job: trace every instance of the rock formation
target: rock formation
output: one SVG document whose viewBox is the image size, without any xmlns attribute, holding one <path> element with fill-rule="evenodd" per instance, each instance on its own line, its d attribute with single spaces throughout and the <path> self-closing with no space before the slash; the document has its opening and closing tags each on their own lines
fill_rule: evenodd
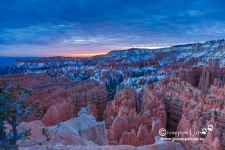
<svg viewBox="0 0 225 150">
<path fill-rule="evenodd" d="M 43 128 L 47 128 L 53 132 L 57 124 L 64 125 L 65 129 L 59 128 L 59 134 L 64 136 L 57 136 L 55 140 L 66 145 L 83 145 L 80 147 L 89 146 L 93 146 L 97 149 L 129 148 L 140 149 L 146 148 L 144 145 L 154 144 L 160 128 L 164 128 L 168 131 L 186 132 L 190 131 L 195 132 L 203 132 L 202 130 L 210 125 L 213 125 L 213 130 L 205 133 L 207 134 L 181 135 L 185 138 L 200 138 L 203 140 L 191 141 L 179 141 L 184 149 L 211 150 L 213 149 L 218 150 L 225 148 L 225 92 L 225 50 L 224 52 L 225 44 L 224 40 L 219 40 L 200 43 L 180 45 L 154 50 L 133 49 L 118 51 L 112 51 L 105 55 L 96 56 L 89 58 L 53 57 L 27 61 L 19 60 L 14 64 L 0 69 L 0 88 L 10 89 L 17 84 L 31 91 L 33 95 L 27 98 L 27 104 L 34 102 L 39 102 L 41 110 L 41 122 L 37 120 L 25 123 L 24 126 L 36 128 L 33 139 L 40 139 L 41 134 L 39 132 Z M 106 131 L 103 130 L 103 123 L 99 123 L 101 127 L 86 126 L 78 121 L 81 121 L 96 125 L 94 118 L 98 121 L 105 121 Z M 101 135 L 106 132 L 106 136 L 111 146 L 99 147 L 95 144 L 104 145 L 107 141 L 97 135 L 98 131 Z M 80 112 L 86 111 L 95 117 L 83 115 L 78 113 L 82 107 L 88 107 Z M 147 147 L 160 149 L 158 144 Z M 82 120 L 72 119 L 73 117 L 84 118 Z M 174 135 L 165 135 L 170 138 L 174 138 Z M 67 128 L 68 124 L 75 129 Z M 58 144 L 58 148 L 63 147 Z M 80 127 L 79 129 L 72 124 Z M 66 139 L 68 136 L 70 140 Z"/>
<path fill-rule="evenodd" d="M 102 85 L 95 81 L 89 81 L 71 82 L 66 78 L 53 78 L 44 74 L 34 75 L 27 75 L 20 74 L 16 75 L 12 75 L 2 76 L 0 79 L 1 87 L 5 86 L 5 87 L 9 89 L 14 86 L 19 85 L 31 91 L 32 95 L 27 98 L 27 103 L 38 102 L 40 103 L 41 114 L 40 118 L 42 119 L 44 125 L 49 126 L 55 125 L 63 121 L 65 121 L 77 116 L 78 111 L 83 107 L 90 106 L 91 110 L 98 121 L 102 121 L 102 116 L 103 116 L 107 101 L 106 86 Z"/>
<path fill-rule="evenodd" d="M 107 106 L 105 113 L 105 117 L 107 132 L 107 136 L 109 143 L 113 145 L 117 144 L 124 145 L 129 144 L 137 146 L 140 145 L 144 145 L 151 144 L 155 142 L 154 137 L 158 135 L 159 129 L 165 127 L 166 120 L 166 116 L 165 107 L 162 100 L 160 93 L 156 94 L 148 90 L 148 88 L 153 88 L 153 86 L 144 88 L 144 95 L 143 99 L 139 97 L 139 95 L 132 89 L 128 87 L 125 87 L 124 90 L 117 90 L 114 100 L 109 104 Z M 156 90 L 158 89 L 153 89 Z"/>
<path fill-rule="evenodd" d="M 65 146 L 61 144 L 57 144 L 57 145 L 51 147 L 51 146 L 32 147 L 33 149 L 38 150 L 47 150 L 51 149 L 58 150 L 129 150 L 160 150 L 164 149 L 169 150 L 183 150 L 180 144 L 176 142 L 172 142 L 168 141 L 168 142 L 159 143 L 151 144 L 152 145 L 138 146 L 137 147 L 130 145 L 116 145 L 98 146 L 82 146 L 84 145 L 78 146 L 73 146 L 69 145 Z M 25 147 L 27 148 L 19 148 L 19 150 L 30 150 L 30 147 Z"/>
<path fill-rule="evenodd" d="M 43 125 L 42 122 L 35 120 L 37 121 L 26 122 L 28 123 L 23 123 L 21 126 L 25 128 L 30 128 L 31 130 L 31 135 L 30 135 L 28 140 L 24 143 L 20 142 L 20 147 L 29 146 L 33 146 L 37 145 L 41 143 L 43 145 L 49 145 L 52 141 L 53 140 L 52 146 L 53 145 L 57 145 L 55 144 L 60 143 L 66 145 L 77 145 L 90 146 L 103 145 L 107 145 L 108 142 L 107 142 L 105 130 L 105 123 L 103 122 L 96 122 L 96 120 L 93 116 L 88 113 L 90 113 L 90 109 L 91 108 L 87 107 L 86 108 L 82 108 L 80 112 L 78 117 L 69 120 L 64 122 L 59 122 L 61 123 L 56 126 L 52 126 L 48 127 Z M 46 128 L 49 132 L 49 136 L 50 140 L 48 141 L 47 142 L 45 135 L 44 137 L 42 130 Z M 53 134 L 55 134 L 55 136 L 54 141 L 53 138 Z"/>
<path fill-rule="evenodd" d="M 223 112 L 224 95 L 221 92 L 224 87 L 220 87 L 220 84 L 216 85 L 211 85 L 207 93 L 204 93 L 207 91 L 202 91 L 192 86 L 188 83 L 183 82 L 179 82 L 179 80 L 173 80 L 168 83 L 166 88 L 164 89 L 165 93 L 164 100 L 166 104 L 167 114 L 168 118 L 168 130 L 172 131 L 183 132 L 193 132 L 191 133 L 198 132 L 196 133 L 202 132 L 202 129 L 205 128 L 207 129 L 208 125 L 213 124 L 213 131 L 207 133 L 207 137 L 203 134 L 196 134 L 186 135 L 181 138 L 202 138 L 205 140 L 187 141 L 180 141 L 184 149 L 197 149 L 201 148 L 210 149 L 221 149 L 225 145 L 220 141 L 223 141 L 224 126 L 224 122 L 222 118 Z"/>
<path fill-rule="evenodd" d="M 30 97 L 29 98 L 30 101 L 39 101 L 41 106 L 39 106 L 43 109 L 42 114 L 43 118 L 42 120 L 44 125 L 48 126 L 53 125 L 55 125 L 60 122 L 65 121 L 77 116 L 78 111 L 83 107 L 90 106 L 93 113 L 97 120 L 102 120 L 102 118 L 104 111 L 106 107 L 107 98 L 106 91 L 106 87 L 98 84 L 97 82 L 89 81 L 90 82 L 84 81 L 86 82 L 80 82 L 75 85 L 66 85 L 66 87 L 55 86 L 51 88 L 48 88 L 39 92 L 37 92 Z"/>
<path fill-rule="evenodd" d="M 215 81 L 220 82 L 222 78 L 221 77 L 221 70 L 219 64 L 219 60 L 217 59 L 215 60 L 210 60 L 212 61 L 209 65 L 205 67 L 200 78 L 200 81 L 198 87 L 199 88 L 203 90 L 207 89 L 211 86 L 209 85 L 213 85 Z"/>
</svg>

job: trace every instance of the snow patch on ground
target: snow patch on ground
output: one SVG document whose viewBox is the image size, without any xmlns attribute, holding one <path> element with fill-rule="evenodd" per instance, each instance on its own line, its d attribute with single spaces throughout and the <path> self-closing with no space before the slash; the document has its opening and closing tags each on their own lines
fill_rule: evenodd
<svg viewBox="0 0 225 150">
<path fill-rule="evenodd" d="M 136 89 L 137 92 L 141 91 L 143 85 L 153 84 L 152 83 L 160 80 L 165 76 L 141 76 L 143 77 L 138 77 L 128 78 L 125 80 L 119 85 L 122 90 L 124 87 L 125 86 L 129 86 L 134 89 Z"/>
</svg>

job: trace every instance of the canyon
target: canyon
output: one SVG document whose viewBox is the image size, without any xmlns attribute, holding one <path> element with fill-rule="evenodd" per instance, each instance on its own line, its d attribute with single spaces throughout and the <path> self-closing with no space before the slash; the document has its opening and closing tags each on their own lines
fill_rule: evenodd
<svg viewBox="0 0 225 150">
<path fill-rule="evenodd" d="M 160 149 L 211 150 L 220 150 L 225 149 L 225 102 L 225 40 L 216 40 L 207 42 L 173 46 L 171 47 L 151 50 L 145 49 L 132 49 L 117 51 L 112 51 L 105 55 L 101 55 L 88 58 L 58 57 L 49 57 L 36 60 L 19 60 L 15 63 L 0 69 L 0 87 L 10 91 L 14 86 L 19 85 L 31 91 L 32 95 L 27 98 L 26 103 L 29 104 L 36 102 L 40 103 L 41 112 L 40 119 L 36 120 L 30 120 L 22 124 L 23 127 L 31 128 L 32 134 L 28 142 L 33 144 L 27 145 L 20 142 L 20 149 L 26 149 L 32 146 L 36 146 L 36 149 L 47 149 L 54 145 L 57 150 L 63 148 L 72 149 Z M 49 130 L 52 136 L 58 126 L 58 130 L 53 143 L 50 141 L 43 141 L 44 137 L 41 133 L 41 129 L 45 128 Z M 162 138 L 175 139 L 181 138 L 185 139 L 198 138 L 198 140 L 187 140 L 163 141 Z M 160 135 L 159 130 L 164 128 L 168 133 L 164 136 Z M 188 133 L 190 134 L 169 134 L 174 132 Z M 42 141 L 42 147 L 35 141 Z"/>
</svg>

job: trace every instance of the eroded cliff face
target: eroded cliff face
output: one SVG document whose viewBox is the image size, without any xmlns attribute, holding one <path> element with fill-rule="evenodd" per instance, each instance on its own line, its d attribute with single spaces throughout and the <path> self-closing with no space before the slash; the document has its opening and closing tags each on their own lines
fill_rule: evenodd
<svg viewBox="0 0 225 150">
<path fill-rule="evenodd" d="M 223 114 L 223 103 L 221 98 L 221 94 L 217 93 L 221 90 L 215 90 L 215 87 L 212 85 L 208 93 L 203 92 L 200 90 L 183 81 L 182 82 L 174 80 L 167 84 L 167 88 L 165 95 L 164 100 L 167 106 L 168 119 L 167 126 L 168 131 L 186 132 L 189 134 L 185 135 L 178 136 L 181 138 L 204 138 L 203 142 L 202 140 L 185 141 L 180 141 L 184 149 L 199 149 L 200 147 L 204 147 L 207 149 L 215 149 L 220 148 L 221 150 L 221 141 L 223 141 L 223 119 L 221 119 Z M 201 133 L 202 131 L 203 128 L 207 128 L 211 124 L 213 125 L 213 129 L 212 133 L 208 132 L 207 134 L 207 136 Z M 218 144 L 211 146 L 213 143 L 217 143 Z M 200 133 L 200 134 L 192 134 L 194 133 Z M 208 134 L 213 134 L 213 136 L 209 135 Z M 219 147 L 215 148 L 216 145 Z M 211 138 L 207 137 L 211 136 Z"/>
<path fill-rule="evenodd" d="M 41 113 L 40 118 L 45 126 L 52 126 L 64 121 L 68 120 L 77 116 L 79 110 L 83 107 L 90 106 L 92 109 L 94 115 L 98 121 L 102 121 L 104 112 L 107 102 L 107 94 L 105 85 L 101 85 L 95 81 L 87 81 L 71 82 L 66 78 L 53 78 L 44 74 L 40 75 L 10 75 L 4 76 L 0 79 L 0 83 L 2 83 L 2 88 L 4 84 L 9 89 L 14 86 L 19 85 L 27 89 L 32 92 L 32 95 L 27 98 L 27 104 L 34 102 L 39 102 L 39 108 L 41 109 Z"/>
<path fill-rule="evenodd" d="M 48 126 L 57 124 L 58 123 L 62 122 L 77 116 L 78 111 L 83 107 L 85 107 L 89 105 L 92 106 L 92 107 L 95 112 L 95 116 L 97 120 L 102 120 L 103 113 L 106 107 L 107 99 L 106 88 L 104 85 L 100 85 L 96 82 L 92 81 L 88 82 L 87 81 L 83 82 L 80 82 L 73 86 L 69 85 L 65 87 L 52 87 L 36 93 L 30 97 L 29 98 L 30 101 L 39 101 L 41 105 L 41 108 L 43 108 L 43 118 L 42 120 L 44 125 L 48 125 Z"/>
<path fill-rule="evenodd" d="M 41 105 L 44 105 L 40 107 L 45 109 L 44 110 L 43 120 L 42 120 L 44 125 L 54 125 L 62 121 L 64 121 L 72 118 L 77 116 L 78 111 L 83 107 L 85 107 L 89 105 L 93 105 L 93 109 L 95 109 L 95 116 L 98 120 L 102 120 L 103 113 L 105 109 L 107 101 L 106 88 L 106 87 L 97 83 L 92 81 L 93 82 L 80 82 L 74 86 L 70 86 L 66 88 L 60 87 L 54 88 L 56 89 L 51 88 L 40 92 L 35 94 L 31 97 L 28 99 L 31 100 L 40 101 Z M 48 92 L 48 94 L 45 93 Z M 48 95 L 47 97 L 45 96 Z"/>
<path fill-rule="evenodd" d="M 106 120 L 103 122 L 96 122 L 95 117 L 98 113 L 97 109 L 94 104 L 89 104 L 89 106 L 81 109 L 78 113 L 78 117 L 66 121 L 54 126 L 44 126 L 41 121 L 37 120 L 23 123 L 21 126 L 27 128 L 31 128 L 31 134 L 26 142 L 27 143 L 19 142 L 20 146 L 19 149 L 24 150 L 28 149 L 32 146 L 33 149 L 91 149 L 89 150 L 98 149 L 106 150 L 111 149 L 115 149 L 152 150 L 158 149 L 177 150 L 182 150 L 182 145 L 176 142 L 162 141 L 160 137 L 158 137 L 158 132 L 160 128 L 164 128 L 166 123 L 166 114 L 161 93 L 159 92 L 160 88 L 153 88 L 153 86 L 149 86 L 144 89 L 145 96 L 141 97 L 131 88 L 127 87 L 123 90 L 117 89 L 117 94 L 112 104 L 107 106 L 105 113 Z M 48 129 L 50 140 L 46 142 L 46 138 L 42 133 L 41 135 L 43 129 Z M 51 144 L 54 132 L 55 133 L 53 142 Z M 38 146 L 41 142 L 43 146 Z M 108 131 L 104 129 L 109 128 Z M 119 143 L 116 141 L 119 140 Z"/>
<path fill-rule="evenodd" d="M 190 71 L 184 73 L 183 79 L 184 81 L 193 82 L 192 85 L 197 86 L 204 67 L 212 58 L 219 57 L 219 66 L 224 68 L 225 64 L 224 40 L 215 40 L 206 42 L 172 46 L 170 47 L 152 50 L 148 49 L 140 49 L 134 48 L 126 50 L 120 50 L 112 51 L 104 55 L 101 55 L 88 58 L 62 57 L 51 57 L 41 58 L 37 60 L 18 60 L 16 63 L 0 68 L 0 75 L 17 74 L 34 75 L 38 75 L 42 76 L 44 74 L 51 77 L 56 80 L 60 80 L 63 78 L 71 81 L 94 80 L 102 84 L 106 84 L 108 94 L 108 100 L 113 100 L 115 91 L 117 85 L 124 84 L 132 86 L 128 81 L 133 81 L 134 78 L 144 78 L 148 82 L 142 82 L 141 86 L 147 84 L 160 80 L 165 76 L 171 75 L 174 72 L 179 69 L 189 69 L 195 66 L 194 72 Z M 148 73 L 148 78 L 144 77 Z M 214 79 L 210 79 L 211 84 Z M 202 71 L 198 71 L 200 67 Z M 151 81 L 148 79 L 151 78 Z"/>
<path fill-rule="evenodd" d="M 136 93 L 137 92 L 129 87 L 126 87 L 122 90 L 117 90 L 114 100 L 109 104 L 107 106 L 105 113 L 105 119 L 107 131 L 107 137 L 111 145 L 120 144 L 126 145 L 126 144 L 138 146 L 141 145 L 153 144 L 155 141 L 154 137 L 158 135 L 158 129 L 165 127 L 166 121 L 166 115 L 164 103 L 160 93 L 154 93 L 156 89 L 152 86 L 148 86 L 143 91 L 143 97 Z M 147 90 L 150 88 L 152 91 Z"/>
<path fill-rule="evenodd" d="M 163 90 L 164 92 L 164 101 L 166 106 L 167 114 L 167 130 L 170 131 L 184 132 L 189 133 L 179 136 L 176 135 L 176 138 L 203 138 L 203 140 L 199 140 L 179 141 L 182 145 L 184 149 L 205 149 L 209 150 L 224 149 L 225 147 L 224 142 L 224 118 L 223 120 L 225 110 L 224 105 L 225 96 L 224 93 L 224 84 L 222 84 L 218 77 L 214 77 L 214 84 L 209 80 L 205 80 L 209 86 L 202 88 L 198 88 L 193 86 L 189 83 L 184 81 L 180 81 L 180 78 L 174 78 L 170 77 L 172 78 L 164 79 L 168 82 Z M 213 126 L 213 130 L 208 130 L 209 125 Z M 204 134 L 202 133 L 205 128 L 208 132 Z M 201 84 L 203 80 L 200 80 L 200 86 Z M 212 75 L 213 73 L 211 70 L 210 72 Z M 205 76 L 201 76 L 202 79 Z"/>
<path fill-rule="evenodd" d="M 190 141 L 179 141 L 182 145 L 184 149 L 210 149 L 208 150 L 224 149 L 224 119 L 223 119 L 225 110 L 224 105 L 224 99 L 225 101 L 223 77 L 221 75 L 222 69 L 220 68 L 217 60 L 214 60 L 204 67 L 192 68 L 184 70 L 178 70 L 172 76 L 164 78 L 160 81 L 149 86 L 145 86 L 142 91 L 137 94 L 136 92 L 128 87 L 125 87 L 124 90 L 117 90 L 115 98 L 107 107 L 105 114 L 106 119 L 107 135 L 110 144 L 127 144 L 140 145 L 153 142 L 145 139 L 153 139 L 153 136 L 157 135 L 159 130 L 161 128 L 165 128 L 169 131 L 200 133 L 198 134 L 184 135 L 181 138 L 202 138 L 202 140 Z M 156 125 L 161 127 L 157 128 L 157 132 L 154 132 L 153 118 L 157 118 L 161 123 Z M 208 129 L 209 124 L 213 126 L 213 130 L 209 131 L 204 134 L 201 133 L 204 128 Z M 172 135 L 166 135 L 170 137 Z"/>
</svg>

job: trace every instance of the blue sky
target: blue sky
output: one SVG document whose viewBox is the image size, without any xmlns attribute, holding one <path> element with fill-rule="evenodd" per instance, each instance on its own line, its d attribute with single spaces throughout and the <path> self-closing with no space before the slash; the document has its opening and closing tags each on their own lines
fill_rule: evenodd
<svg viewBox="0 0 225 150">
<path fill-rule="evenodd" d="M 120 49 L 124 49 L 132 47 L 161 47 L 184 43 L 197 42 L 220 39 L 224 39 L 225 27 L 225 2 L 221 0 L 175 0 L 171 1 L 165 0 L 89 0 L 6 0 L 0 2 L 0 56 L 52 56 L 56 55 L 73 56 L 87 56 L 97 54 L 106 53 L 111 50 Z"/>
</svg>

